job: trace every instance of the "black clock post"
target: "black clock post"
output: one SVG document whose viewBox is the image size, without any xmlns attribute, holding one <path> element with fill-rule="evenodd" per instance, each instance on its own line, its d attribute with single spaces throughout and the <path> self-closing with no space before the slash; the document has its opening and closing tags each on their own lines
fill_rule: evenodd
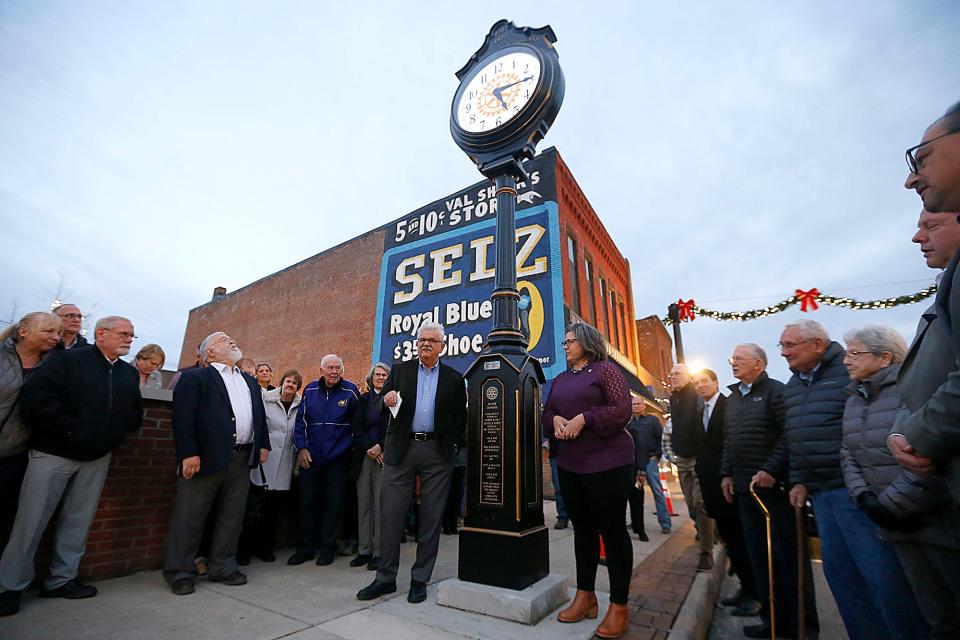
<svg viewBox="0 0 960 640">
<path fill-rule="evenodd" d="M 485 176 L 495 182 L 497 199 L 495 285 L 492 295 L 493 323 L 483 351 L 466 373 L 469 397 L 467 489 L 466 513 L 460 537 L 459 576 L 462 581 L 516 590 L 526 589 L 549 574 L 548 535 L 542 512 L 541 386 L 545 380 L 540 363 L 529 355 L 519 319 L 516 268 L 515 210 L 518 182 L 528 180 L 522 163 L 533 159 L 535 150 L 557 115 L 564 95 L 564 82 L 554 44 L 557 40 L 551 28 L 520 28 L 504 19 L 494 24 L 481 47 L 456 75 L 462 81 L 452 103 L 451 136 Z"/>
</svg>

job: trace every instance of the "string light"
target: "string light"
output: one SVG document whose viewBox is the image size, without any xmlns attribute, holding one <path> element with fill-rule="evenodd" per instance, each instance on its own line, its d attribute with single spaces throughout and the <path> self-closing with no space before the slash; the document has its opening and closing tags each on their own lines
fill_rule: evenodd
<svg viewBox="0 0 960 640">
<path fill-rule="evenodd" d="M 930 297 L 937 292 L 937 285 L 933 284 L 913 294 L 868 301 L 862 301 L 847 297 L 843 297 L 821 294 L 814 297 L 817 303 L 857 310 L 875 310 L 886 309 L 918 302 Z M 794 295 L 773 305 L 763 308 L 744 311 L 724 312 L 702 308 L 694 305 L 692 309 L 695 315 L 701 315 L 719 321 L 745 321 L 763 318 L 782 312 L 790 307 L 803 301 L 804 296 Z M 662 322 L 666 325 L 672 324 L 672 320 L 668 317 L 663 317 Z M 809 293 L 805 298 L 810 299 Z"/>
</svg>

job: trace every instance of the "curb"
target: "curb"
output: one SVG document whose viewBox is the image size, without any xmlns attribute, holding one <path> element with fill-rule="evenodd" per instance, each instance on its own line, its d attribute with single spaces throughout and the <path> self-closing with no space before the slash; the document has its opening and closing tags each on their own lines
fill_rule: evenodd
<svg viewBox="0 0 960 640">
<path fill-rule="evenodd" d="M 706 636 L 713 618 L 714 608 L 726 570 L 727 552 L 725 546 L 718 544 L 714 552 L 714 570 L 708 573 L 698 573 L 669 632 L 669 640 L 704 640 Z"/>
</svg>

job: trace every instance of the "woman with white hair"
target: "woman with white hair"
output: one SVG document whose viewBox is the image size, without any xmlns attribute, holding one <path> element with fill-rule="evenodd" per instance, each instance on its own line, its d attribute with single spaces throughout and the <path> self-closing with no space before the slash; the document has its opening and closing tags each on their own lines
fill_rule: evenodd
<svg viewBox="0 0 960 640">
<path fill-rule="evenodd" d="M 938 600 L 957 601 L 957 591 L 951 593 L 948 582 L 960 580 L 957 576 L 945 579 L 930 567 L 925 567 L 922 574 L 911 576 L 910 565 L 902 562 L 901 545 L 915 547 L 921 540 L 947 546 L 958 541 L 956 519 L 951 526 L 947 511 L 954 509 L 946 485 L 940 479 L 920 477 L 898 466 L 886 445 L 886 439 L 902 407 L 896 387 L 896 379 L 907 350 L 904 339 L 889 326 L 870 325 L 848 332 L 844 337 L 848 347 L 843 360 L 851 379 L 844 411 L 841 462 L 845 483 L 862 517 L 848 519 L 847 539 L 856 542 L 848 545 L 842 589 L 858 592 L 872 602 L 872 608 L 858 612 L 860 617 L 856 624 L 844 619 L 850 638 L 931 638 L 925 618 L 937 632 L 932 637 L 957 637 L 960 627 L 954 606 L 946 608 L 923 603 L 923 591 L 934 589 L 939 592 Z"/>
</svg>

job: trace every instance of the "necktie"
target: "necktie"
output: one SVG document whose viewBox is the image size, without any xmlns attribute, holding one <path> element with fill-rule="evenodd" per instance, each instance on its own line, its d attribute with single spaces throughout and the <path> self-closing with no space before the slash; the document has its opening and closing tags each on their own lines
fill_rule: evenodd
<svg viewBox="0 0 960 640">
<path fill-rule="evenodd" d="M 709 424 L 710 416 L 710 411 L 711 407 L 709 403 L 705 403 L 703 411 L 703 427 L 705 432 L 707 432 Z"/>
</svg>

